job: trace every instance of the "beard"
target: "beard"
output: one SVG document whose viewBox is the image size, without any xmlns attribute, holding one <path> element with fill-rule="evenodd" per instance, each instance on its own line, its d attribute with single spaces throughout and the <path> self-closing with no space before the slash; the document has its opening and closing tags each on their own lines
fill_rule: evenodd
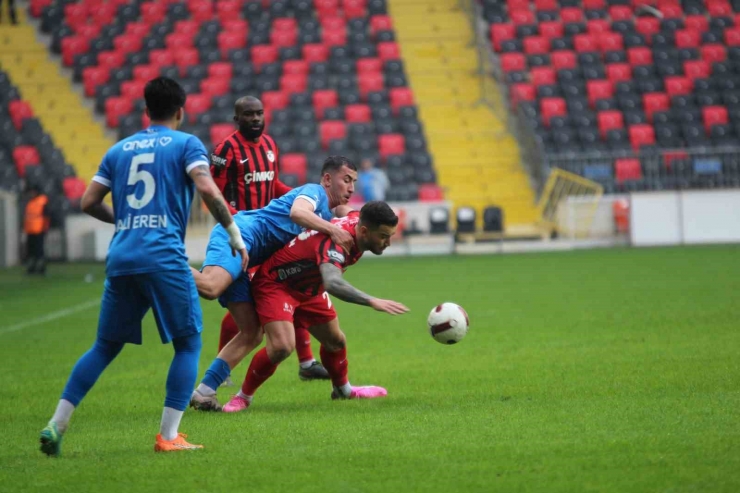
<svg viewBox="0 0 740 493">
<path fill-rule="evenodd" d="M 250 125 L 245 127 L 240 127 L 240 131 L 246 138 L 251 139 L 256 139 L 260 137 L 264 131 L 265 125 L 263 122 L 258 129 L 256 129 Z"/>
</svg>

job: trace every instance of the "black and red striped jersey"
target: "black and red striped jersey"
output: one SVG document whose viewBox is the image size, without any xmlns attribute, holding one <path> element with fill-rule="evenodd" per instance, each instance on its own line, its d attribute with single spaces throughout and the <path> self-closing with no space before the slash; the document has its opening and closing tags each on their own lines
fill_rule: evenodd
<svg viewBox="0 0 740 493">
<path fill-rule="evenodd" d="M 273 199 L 281 196 L 292 189 L 278 179 L 279 159 L 279 150 L 275 142 L 269 135 L 263 134 L 258 143 L 248 140 L 237 130 L 217 146 L 211 157 L 211 174 L 233 212 L 263 208 Z"/>
<path fill-rule="evenodd" d="M 316 296 L 324 290 L 319 266 L 325 263 L 330 263 L 344 270 L 358 261 L 364 253 L 358 249 L 356 242 L 349 253 L 344 252 L 341 246 L 334 243 L 329 236 L 312 230 L 302 233 L 274 254 L 265 262 L 261 265 L 255 276 L 255 281 L 259 277 L 283 284 L 289 289 L 308 296 Z M 336 218 L 331 221 L 349 232 L 356 239 L 356 227 L 359 221 L 359 212 L 354 211 L 344 218 Z"/>
</svg>

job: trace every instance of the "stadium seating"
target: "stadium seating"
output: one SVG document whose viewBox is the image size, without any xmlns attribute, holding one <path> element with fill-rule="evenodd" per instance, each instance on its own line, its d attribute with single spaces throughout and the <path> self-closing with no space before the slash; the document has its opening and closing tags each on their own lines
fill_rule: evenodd
<svg viewBox="0 0 740 493">
<path fill-rule="evenodd" d="M 93 0 L 32 0 L 30 12 L 41 19 L 41 29 L 53 35 L 50 49 L 62 55 L 63 64 L 73 69 L 75 80 L 83 83 L 85 95 L 95 99 L 95 109 L 105 116 L 106 124 L 123 138 L 139 130 L 144 122 L 142 85 L 151 78 L 162 74 L 178 79 L 188 94 L 185 131 L 195 134 L 212 149 L 225 134 L 232 120 L 234 100 L 248 94 L 261 97 L 266 109 L 267 131 L 275 137 L 284 157 L 285 172 L 299 183 L 316 180 L 326 153 L 342 153 L 357 161 L 367 157 L 386 167 L 388 160 L 401 165 L 390 170 L 392 186 L 387 196 L 389 200 L 419 200 L 420 185 L 435 185 L 436 179 L 423 130 L 406 77 L 385 0 L 279 0 L 268 2 L 257 0 L 195 1 L 116 1 L 106 3 L 103 10 Z"/>
<path fill-rule="evenodd" d="M 697 187 L 740 186 L 737 170 L 740 117 L 740 2 L 717 0 L 664 0 L 650 1 L 602 0 L 518 1 L 480 0 L 480 12 L 490 27 L 490 44 L 495 55 L 496 69 L 507 90 L 510 107 L 525 123 L 524 128 L 541 150 L 545 166 L 557 166 L 601 182 L 607 192 Z"/>
</svg>

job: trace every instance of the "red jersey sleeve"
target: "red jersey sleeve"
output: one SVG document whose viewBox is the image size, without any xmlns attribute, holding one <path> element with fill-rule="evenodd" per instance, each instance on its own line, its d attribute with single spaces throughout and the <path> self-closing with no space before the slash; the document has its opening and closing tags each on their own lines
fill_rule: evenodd
<svg viewBox="0 0 740 493">
<path fill-rule="evenodd" d="M 210 170 L 214 181 L 223 195 L 228 184 L 228 176 L 227 169 L 234 158 L 234 154 L 231 144 L 226 140 L 219 144 L 211 155 L 211 161 Z M 227 202 L 227 205 L 232 215 L 237 213 L 238 211 Z"/>
<path fill-rule="evenodd" d="M 320 266 L 320 265 L 328 263 L 334 265 L 340 269 L 344 269 L 347 260 L 346 255 L 342 247 L 336 244 L 327 236 L 323 241 L 320 242 L 319 247 L 317 251 L 316 264 Z"/>
</svg>

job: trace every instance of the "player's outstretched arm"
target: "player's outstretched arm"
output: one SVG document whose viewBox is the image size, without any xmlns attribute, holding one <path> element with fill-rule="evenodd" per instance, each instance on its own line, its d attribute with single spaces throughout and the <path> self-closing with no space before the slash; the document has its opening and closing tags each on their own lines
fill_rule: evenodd
<svg viewBox="0 0 740 493">
<path fill-rule="evenodd" d="M 246 272 L 248 266 L 249 260 L 245 245 L 238 228 L 234 222 L 230 211 L 218 187 L 211 176 L 209 168 L 205 164 L 192 169 L 189 174 L 195 185 L 195 186 L 212 215 L 229 233 L 229 242 L 233 250 L 239 252 L 242 258 L 242 269 Z"/>
<path fill-rule="evenodd" d="M 402 304 L 394 301 L 375 298 L 355 288 L 343 278 L 343 273 L 341 268 L 329 263 L 320 264 L 320 270 L 324 287 L 328 293 L 346 302 L 373 307 L 375 310 L 380 311 L 393 315 L 399 315 L 408 312 L 408 308 Z"/>
<path fill-rule="evenodd" d="M 103 222 L 112 224 L 115 222 L 113 209 L 108 205 L 103 203 L 104 197 L 111 191 L 109 187 L 97 181 L 93 180 L 85 191 L 81 200 L 81 208 L 83 212 Z"/>
<path fill-rule="evenodd" d="M 319 217 L 314 211 L 314 205 L 307 200 L 298 197 L 294 202 L 291 208 L 290 215 L 291 220 L 303 228 L 320 232 L 330 236 L 332 240 L 346 251 L 350 251 L 354 242 L 352 235 L 347 231 L 340 227 L 330 222 Z"/>
</svg>

